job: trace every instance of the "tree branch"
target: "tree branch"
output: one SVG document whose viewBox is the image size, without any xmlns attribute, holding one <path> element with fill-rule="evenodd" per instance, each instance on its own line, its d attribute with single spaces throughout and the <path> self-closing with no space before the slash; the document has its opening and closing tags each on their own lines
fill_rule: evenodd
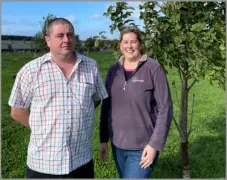
<svg viewBox="0 0 227 180">
<path fill-rule="evenodd" d="M 176 99 L 179 107 L 180 109 L 180 102 L 178 98 L 178 97 L 177 89 L 175 83 L 174 81 L 173 86 L 175 89 Z"/>
<path fill-rule="evenodd" d="M 194 80 L 188 88 L 187 90 L 190 91 L 190 90 L 197 81 L 195 78 Z"/>
<path fill-rule="evenodd" d="M 206 123 L 206 122 L 209 117 L 205 117 L 207 118 L 201 122 L 203 123 L 201 123 L 194 128 L 193 127 L 189 133 L 188 132 L 189 135 L 195 130 L 199 128 L 205 123 Z"/>
<path fill-rule="evenodd" d="M 195 100 L 194 102 L 195 94 L 193 94 L 192 106 L 191 119 L 190 127 L 188 132 L 188 136 L 191 134 L 192 130 L 192 123 L 194 111 L 194 104 Z"/>
<path fill-rule="evenodd" d="M 181 130 L 174 116 L 173 115 L 173 120 L 176 126 L 179 133 L 180 134 L 181 134 Z"/>
<path fill-rule="evenodd" d="M 176 65 L 178 69 L 179 76 L 180 76 L 181 83 L 182 85 L 183 81 L 182 75 L 184 72 L 179 65 L 180 64 Z"/>
<path fill-rule="evenodd" d="M 163 2 L 162 3 L 164 4 L 160 5 L 159 4 L 158 2 L 155 2 L 155 5 L 159 7 L 161 9 L 162 6 L 166 4 Z"/>
</svg>

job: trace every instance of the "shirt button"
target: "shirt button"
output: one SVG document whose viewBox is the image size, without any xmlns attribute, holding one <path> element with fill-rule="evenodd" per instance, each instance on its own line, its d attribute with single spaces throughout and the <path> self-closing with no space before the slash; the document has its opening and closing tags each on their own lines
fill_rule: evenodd
<svg viewBox="0 0 227 180">
<path fill-rule="evenodd" d="M 69 109 L 67 112 L 70 113 Z"/>
</svg>

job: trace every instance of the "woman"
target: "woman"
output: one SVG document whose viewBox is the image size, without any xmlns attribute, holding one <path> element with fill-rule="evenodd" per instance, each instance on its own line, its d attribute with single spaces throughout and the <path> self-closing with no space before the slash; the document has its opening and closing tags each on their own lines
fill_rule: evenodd
<svg viewBox="0 0 227 180">
<path fill-rule="evenodd" d="M 141 33 L 139 29 L 135 27 L 128 27 L 121 32 L 120 41 L 120 49 L 123 55 L 116 64 L 111 66 L 107 74 L 106 85 L 109 97 L 103 101 L 100 120 L 100 152 L 101 160 L 106 160 L 108 152 L 107 143 L 109 139 L 111 140 L 113 156 L 120 178 L 146 178 L 150 176 L 158 157 L 159 153 L 163 148 L 166 141 L 172 118 L 172 101 L 166 75 L 159 63 L 146 55 L 141 53 L 142 49 L 142 44 Z"/>
</svg>

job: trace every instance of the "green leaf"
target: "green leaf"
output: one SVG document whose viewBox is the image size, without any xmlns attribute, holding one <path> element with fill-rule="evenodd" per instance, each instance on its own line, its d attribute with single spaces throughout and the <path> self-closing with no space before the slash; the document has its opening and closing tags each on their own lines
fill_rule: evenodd
<svg viewBox="0 0 227 180">
<path fill-rule="evenodd" d="M 99 48 L 100 44 L 100 40 L 98 39 L 96 39 L 95 42 L 95 47 L 98 48 Z"/>
<path fill-rule="evenodd" d="M 179 36 L 175 36 L 174 38 L 174 42 L 177 47 L 179 46 L 181 42 L 181 38 Z"/>
<path fill-rule="evenodd" d="M 124 25 L 125 25 L 130 22 L 134 22 L 134 20 L 128 19 L 130 20 L 126 20 L 124 23 Z"/>
<path fill-rule="evenodd" d="M 127 7 L 127 10 L 135 10 L 135 8 L 131 7 Z"/>
<path fill-rule="evenodd" d="M 189 41 L 193 40 L 195 37 L 194 33 L 193 32 L 189 32 L 188 34 L 189 38 Z"/>
<path fill-rule="evenodd" d="M 219 47 L 220 50 L 223 51 L 226 49 L 224 44 L 221 44 Z"/>
<path fill-rule="evenodd" d="M 163 54 L 164 59 L 167 59 L 167 53 L 165 51 Z"/>
<path fill-rule="evenodd" d="M 198 22 L 200 23 L 193 24 L 191 28 L 192 31 L 201 31 L 205 29 L 206 29 L 207 24 L 204 22 Z"/>
<path fill-rule="evenodd" d="M 226 57 L 226 52 L 224 51 L 219 52 L 221 53 L 221 56 L 224 60 Z"/>
</svg>

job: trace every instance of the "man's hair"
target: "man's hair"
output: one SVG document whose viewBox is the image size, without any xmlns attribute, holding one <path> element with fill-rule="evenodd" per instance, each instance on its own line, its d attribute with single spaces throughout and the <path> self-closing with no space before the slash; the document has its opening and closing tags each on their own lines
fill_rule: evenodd
<svg viewBox="0 0 227 180">
<path fill-rule="evenodd" d="M 64 18 L 55 18 L 51 19 L 47 19 L 44 24 L 43 33 L 44 38 L 45 36 L 49 36 L 50 34 L 51 29 L 54 24 L 66 24 L 70 25 L 73 29 L 74 31 L 74 28 L 71 22 L 68 20 Z"/>
</svg>

